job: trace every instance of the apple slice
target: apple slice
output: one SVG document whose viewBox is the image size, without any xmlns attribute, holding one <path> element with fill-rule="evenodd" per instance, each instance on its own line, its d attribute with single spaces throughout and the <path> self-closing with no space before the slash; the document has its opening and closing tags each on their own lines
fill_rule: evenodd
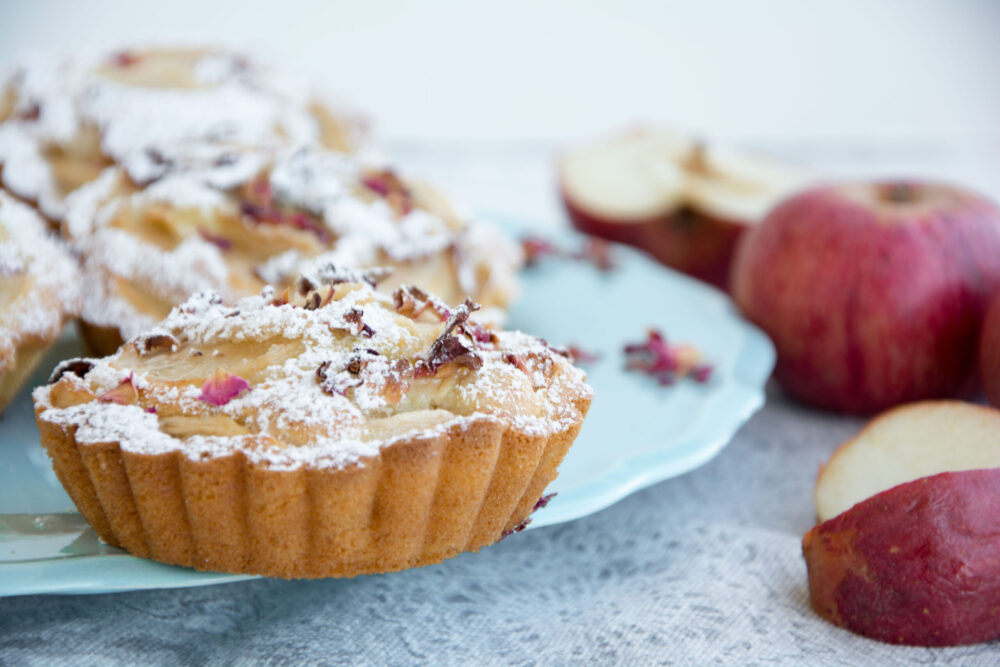
<svg viewBox="0 0 1000 667">
<path fill-rule="evenodd" d="M 1000 410 L 961 402 L 936 401 L 911 404 L 887 412 L 870 423 L 858 436 L 841 446 L 820 472 L 816 487 L 816 508 L 821 523 L 804 536 L 802 546 L 808 571 L 811 602 L 817 614 L 853 632 L 886 642 L 930 646 L 957 645 L 991 640 L 1000 636 L 1000 522 Z"/>
<path fill-rule="evenodd" d="M 987 310 L 980 335 L 979 350 L 979 373 L 983 389 L 990 402 L 995 406 L 1000 407 L 1000 292 L 993 299 Z"/>
<path fill-rule="evenodd" d="M 583 232 L 639 247 L 667 265 L 724 288 L 728 286 L 729 265 L 739 234 L 762 218 L 776 201 L 805 182 L 804 174 L 739 151 L 699 142 L 677 133 L 658 129 L 635 129 L 595 144 L 571 150 L 562 157 L 558 165 L 561 196 L 573 225 Z"/>
</svg>

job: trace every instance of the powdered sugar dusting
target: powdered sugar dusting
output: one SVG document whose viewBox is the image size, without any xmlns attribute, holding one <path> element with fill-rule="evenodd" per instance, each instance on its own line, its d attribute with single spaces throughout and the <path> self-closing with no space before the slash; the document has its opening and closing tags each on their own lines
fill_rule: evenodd
<svg viewBox="0 0 1000 667">
<path fill-rule="evenodd" d="M 37 201 L 47 214 L 60 218 L 64 206 L 55 177 L 41 151 L 46 145 L 67 145 L 95 127 L 99 132 L 99 151 L 113 162 L 122 165 L 136 183 L 149 183 L 191 162 L 228 167 L 215 175 L 229 173 L 230 180 L 246 177 L 258 167 L 237 151 L 238 147 L 268 147 L 321 143 L 321 127 L 309 108 L 317 98 L 309 86 L 287 73 L 282 73 L 240 54 L 221 51 L 177 51 L 173 68 L 180 71 L 186 60 L 191 60 L 190 81 L 163 81 L 156 85 L 141 85 L 126 77 L 116 78 L 116 68 L 124 71 L 147 58 L 171 58 L 167 51 L 130 51 L 135 62 L 122 62 L 107 53 L 84 53 L 68 57 L 49 55 L 32 57 L 16 67 L 7 82 L 15 96 L 14 116 L 0 130 L 0 161 L 12 167 L 3 171 L 5 184 L 20 195 Z M 360 123 L 351 119 L 344 127 L 360 127 Z"/>
<path fill-rule="evenodd" d="M 27 338 L 35 337 L 54 339 L 58 334 L 66 317 L 80 313 L 79 275 L 76 261 L 59 241 L 48 236 L 45 223 L 30 207 L 18 201 L 8 193 L 0 190 L 0 297 L 5 305 L 0 311 L 0 371 L 5 372 L 18 344 Z"/>
<path fill-rule="evenodd" d="M 371 284 L 345 283 L 300 295 L 290 304 L 270 290 L 227 307 L 217 293 L 201 292 L 173 310 L 167 320 L 127 345 L 115 356 L 95 361 L 83 379 L 67 373 L 59 382 L 83 385 L 94 395 L 115 387 L 129 376 L 142 397 L 140 405 L 117 405 L 92 401 L 66 408 L 52 407 L 53 385 L 36 390 L 35 403 L 45 408 L 41 418 L 61 425 L 81 425 L 75 435 L 80 442 L 119 441 L 126 450 L 147 453 L 180 450 L 192 458 L 225 455 L 236 451 L 280 469 L 304 465 L 341 466 L 356 462 L 405 437 L 429 437 L 486 418 L 523 432 L 548 435 L 567 428 L 580 420 L 576 401 L 591 394 L 581 372 L 539 339 L 524 334 L 499 332 L 465 343 L 476 347 L 481 366 L 445 366 L 424 377 L 413 373 L 438 336 L 464 336 L 463 326 L 447 325 L 430 311 L 416 318 L 399 313 L 392 298 L 375 291 Z M 185 431 L 183 436 L 170 435 L 170 419 L 147 411 L 151 406 L 161 414 L 181 414 L 191 418 L 211 418 L 233 430 L 233 436 Z M 238 373 L 240 382 L 226 390 L 226 401 L 205 401 L 205 378 L 212 375 L 224 386 Z M 167 380 L 193 359 L 204 371 L 195 378 Z M 259 363 L 231 347 L 235 345 L 254 345 L 255 355 L 267 358 Z"/>
</svg>

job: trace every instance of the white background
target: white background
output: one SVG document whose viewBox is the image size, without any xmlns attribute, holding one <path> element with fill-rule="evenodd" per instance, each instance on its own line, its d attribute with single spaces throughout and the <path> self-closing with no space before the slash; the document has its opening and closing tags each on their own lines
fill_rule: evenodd
<svg viewBox="0 0 1000 667">
<path fill-rule="evenodd" d="M 561 146 L 639 121 L 653 121 L 765 148 L 810 163 L 832 173 L 928 175 L 960 181 L 1000 197 L 1000 2 L 985 0 L 908 0 L 641 2 L 634 0 L 557 2 L 510 0 L 486 4 L 448 0 L 413 2 L 210 2 L 206 0 L 161 0 L 154 2 L 0 0 L 0 62 L 28 50 L 155 42 L 224 42 L 260 51 L 307 73 L 370 113 L 380 136 L 404 159 L 451 182 L 476 205 L 541 215 L 556 215 L 550 185 L 551 154 Z M 511 202 L 510 188 L 492 188 L 497 179 L 522 179 L 524 195 Z"/>
</svg>

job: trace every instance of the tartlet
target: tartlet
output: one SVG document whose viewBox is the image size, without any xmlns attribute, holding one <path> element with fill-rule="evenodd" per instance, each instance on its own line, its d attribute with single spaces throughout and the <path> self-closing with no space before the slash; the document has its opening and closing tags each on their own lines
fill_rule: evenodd
<svg viewBox="0 0 1000 667">
<path fill-rule="evenodd" d="M 563 352 L 530 335 L 486 329 L 468 319 L 475 306 L 470 300 L 454 309 L 416 287 L 400 287 L 390 296 L 372 288 L 372 274 L 329 269 L 320 288 L 305 278 L 278 295 L 270 288 L 229 308 L 216 295 L 201 292 L 173 311 L 161 324 L 124 345 L 113 357 L 65 361 L 34 397 L 41 438 L 62 484 L 102 539 L 140 556 L 197 569 L 293 578 L 347 576 L 427 565 L 489 544 L 525 524 L 579 430 L 593 393 Z"/>
<path fill-rule="evenodd" d="M 37 204 L 41 211 L 56 221 L 62 216 L 65 197 L 112 164 L 120 164 L 134 181 L 141 184 L 164 175 L 180 153 L 197 150 L 204 160 L 223 159 L 235 147 L 261 147 L 309 144 L 340 151 L 354 151 L 364 144 L 365 124 L 358 114 L 328 100 L 289 73 L 277 71 L 241 53 L 205 48 L 149 48 L 62 56 L 38 56 L 13 67 L 5 82 L 0 80 L 0 180 L 14 193 Z"/>
<path fill-rule="evenodd" d="M 79 314 L 80 303 L 78 262 L 59 241 L 48 236 L 46 224 L 31 207 L 17 200 L 9 193 L 0 189 L 0 412 L 5 407 L 33 370 L 44 353 L 58 337 L 66 320 Z"/>
<path fill-rule="evenodd" d="M 458 213 L 441 194 L 423 183 L 403 178 L 383 163 L 304 146 L 276 151 L 243 150 L 235 152 L 237 164 L 200 164 L 196 157 L 154 182 L 138 187 L 121 168 L 112 168 L 69 198 L 63 233 L 82 256 L 87 287 L 82 316 L 84 334 L 96 354 L 109 354 L 122 343 L 166 316 L 170 309 L 197 291 L 214 290 L 228 303 L 260 292 L 263 286 L 288 287 L 298 275 L 328 265 L 388 268 L 393 273 L 380 284 L 388 292 L 403 284 L 418 284 L 454 305 L 469 296 L 484 306 L 484 315 L 497 319 L 516 291 L 520 251 L 489 224 Z"/>
</svg>

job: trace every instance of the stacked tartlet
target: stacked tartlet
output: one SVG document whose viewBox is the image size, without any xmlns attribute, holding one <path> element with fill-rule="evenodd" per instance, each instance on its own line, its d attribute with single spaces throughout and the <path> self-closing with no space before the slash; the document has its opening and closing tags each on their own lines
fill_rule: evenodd
<svg viewBox="0 0 1000 667">
<path fill-rule="evenodd" d="M 77 263 L 60 242 L 48 236 L 46 224 L 32 208 L 0 189 L 0 413 L 16 393 L 49 347 L 57 338 L 66 320 L 79 314 L 80 304 Z"/>
<path fill-rule="evenodd" d="M 36 202 L 43 213 L 55 219 L 63 216 L 65 196 L 98 177 L 105 167 L 119 163 L 136 183 L 145 184 L 163 176 L 181 156 L 197 153 L 203 162 L 222 160 L 236 148 L 310 144 L 347 152 L 356 150 L 364 140 L 364 124 L 357 115 L 332 104 L 289 73 L 274 70 L 242 54 L 223 50 L 151 48 L 74 55 L 70 57 L 39 56 L 15 66 L 0 88 L 0 157 L 3 185 L 23 198 Z"/>
<path fill-rule="evenodd" d="M 581 426 L 592 392 L 565 353 L 532 336 L 495 329 L 515 293 L 520 251 L 493 228 L 457 211 L 439 192 L 374 156 L 356 116 L 337 111 L 307 89 L 239 54 L 208 50 L 145 49 L 28 63 L 0 85 L 0 182 L 15 195 L 0 194 L 2 324 L 17 321 L 19 303 L 34 303 L 32 326 L 2 328 L 0 398 L 8 399 L 69 317 L 79 316 L 81 333 L 98 357 L 64 361 L 33 395 L 41 438 L 62 484 L 102 539 L 137 555 L 200 569 L 290 577 L 348 576 L 428 564 L 488 544 L 524 526 Z"/>
<path fill-rule="evenodd" d="M 428 185 L 402 178 L 387 164 L 305 146 L 280 151 L 236 149 L 222 165 L 201 163 L 195 155 L 146 186 L 137 186 L 122 168 L 112 168 L 68 198 L 64 233 L 81 254 L 88 285 L 82 316 L 85 334 L 95 351 L 106 353 L 167 315 L 170 309 L 195 291 L 212 289 L 228 302 L 257 293 L 266 283 L 280 288 L 290 285 L 297 275 L 328 263 L 356 267 L 382 267 L 390 272 L 382 287 L 390 291 L 402 284 L 417 283 L 455 305 L 470 295 L 496 316 L 512 299 L 519 252 L 490 226 L 457 213 L 443 196 Z"/>
</svg>

